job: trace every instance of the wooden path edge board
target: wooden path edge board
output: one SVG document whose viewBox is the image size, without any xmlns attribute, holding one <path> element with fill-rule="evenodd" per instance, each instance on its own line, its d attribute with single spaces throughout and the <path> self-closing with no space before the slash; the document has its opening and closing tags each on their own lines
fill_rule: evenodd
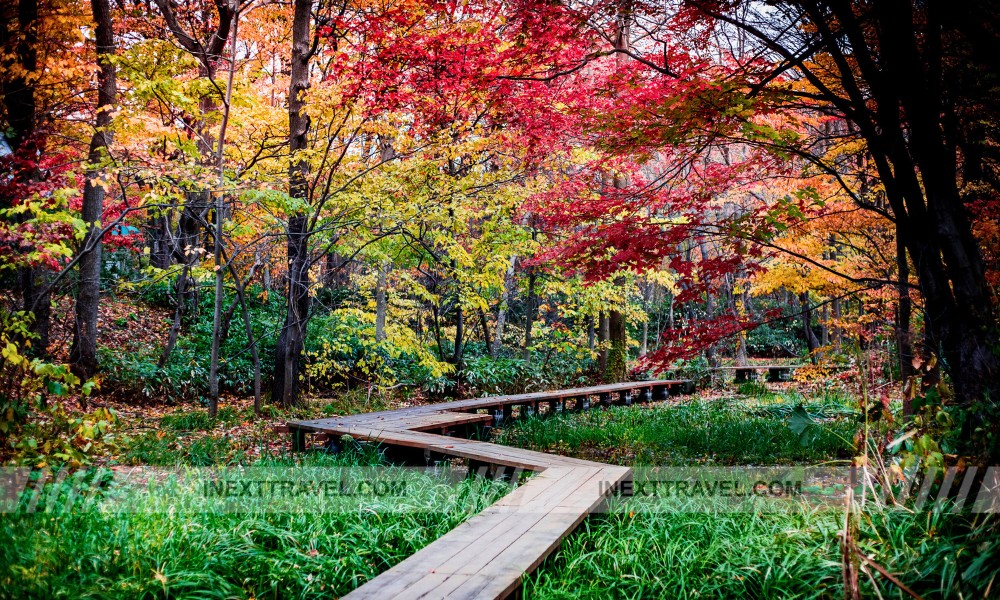
<svg viewBox="0 0 1000 600">
<path fill-rule="evenodd" d="M 651 380 L 525 394 L 468 399 L 344 417 L 287 422 L 296 449 L 304 448 L 306 435 L 324 436 L 328 439 L 346 435 L 415 453 L 421 450 L 428 459 L 434 456 L 462 458 L 491 469 L 506 467 L 534 471 L 536 475 L 487 508 L 406 559 L 362 585 L 343 598 L 353 600 L 390 598 L 394 600 L 473 599 L 493 600 L 518 596 L 523 577 L 535 569 L 564 539 L 620 485 L 631 478 L 631 469 L 452 436 L 467 427 L 511 419 L 515 407 L 537 413 L 542 404 L 553 410 L 578 411 L 596 407 L 657 401 L 694 391 L 692 382 L 685 380 Z"/>
</svg>

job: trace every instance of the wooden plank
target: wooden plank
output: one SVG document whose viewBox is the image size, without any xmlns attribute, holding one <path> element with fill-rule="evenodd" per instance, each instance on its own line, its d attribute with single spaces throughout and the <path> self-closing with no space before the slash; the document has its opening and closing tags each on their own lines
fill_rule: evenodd
<svg viewBox="0 0 1000 600">
<path fill-rule="evenodd" d="M 465 550 L 433 568 L 434 574 L 451 573 L 460 576 L 435 580 L 438 586 L 427 592 L 411 596 L 408 589 L 402 597 L 452 598 L 496 597 L 491 594 L 501 594 L 516 587 L 524 573 L 531 570 L 575 528 L 587 513 L 580 510 L 559 510 L 568 498 L 578 494 L 580 489 L 596 483 L 605 469 L 592 469 L 593 474 L 583 480 L 569 481 L 562 479 L 550 486 L 555 492 L 547 506 L 526 513 L 522 507 Z M 587 495 L 591 501 L 598 502 L 603 495 L 592 488 Z M 486 586 L 492 586 L 496 590 L 487 596 L 481 596 Z"/>
<path fill-rule="evenodd" d="M 537 506 L 519 504 L 501 504 L 506 498 L 484 511 L 485 518 L 474 518 L 350 594 L 347 598 L 401 597 L 406 598 L 474 597 L 459 590 L 484 589 L 469 583 L 487 573 L 496 581 L 500 591 L 518 583 L 522 574 L 539 563 L 543 558 L 524 546 L 552 548 L 587 515 L 581 510 L 559 511 L 569 497 L 592 483 L 589 495 L 593 501 L 600 496 L 593 485 L 609 470 L 594 462 L 594 467 L 587 469 L 589 477 L 579 478 L 578 469 L 555 469 L 547 475 L 542 473 L 507 497 L 520 495 L 532 499 Z M 495 557 L 506 551 L 504 564 L 496 562 Z M 612 468 L 613 472 L 622 473 L 628 469 Z M 549 517 L 554 511 L 563 516 Z M 561 526 L 553 528 L 552 522 L 559 522 Z M 547 525 L 539 529 L 543 521 Z"/>
<path fill-rule="evenodd" d="M 287 425 L 302 428 L 326 427 L 331 425 L 340 426 L 359 423 L 369 423 L 382 420 L 389 421 L 397 421 L 402 416 L 447 411 L 463 411 L 498 405 L 519 404 L 528 401 L 542 401 L 580 395 L 598 395 L 605 392 L 613 392 L 650 387 L 665 387 L 681 383 L 686 383 L 690 380 L 651 380 L 647 381 L 627 382 L 547 392 L 534 392 L 526 394 L 488 397 L 453 401 L 370 413 L 325 419 L 289 421 Z"/>
<path fill-rule="evenodd" d="M 483 442 L 471 444 L 434 444 L 431 449 L 440 453 L 490 463 L 524 468 L 533 470 L 553 466 L 592 466 L 600 463 L 594 463 L 578 459 L 528 450 L 512 448 L 505 446 Z"/>
<path fill-rule="evenodd" d="M 442 412 L 422 415 L 409 416 L 399 422 L 399 426 L 404 426 L 406 430 L 417 431 L 424 431 L 430 429 L 438 428 L 442 426 L 454 426 L 478 423 L 487 423 L 492 420 L 492 416 L 487 414 L 485 415 L 469 413 L 447 412 Z"/>
</svg>

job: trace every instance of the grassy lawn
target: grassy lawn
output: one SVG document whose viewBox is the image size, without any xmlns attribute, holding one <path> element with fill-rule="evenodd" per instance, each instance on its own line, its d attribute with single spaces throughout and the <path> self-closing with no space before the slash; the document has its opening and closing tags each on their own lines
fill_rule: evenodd
<svg viewBox="0 0 1000 600">
<path fill-rule="evenodd" d="M 794 397 L 790 400 L 736 398 L 709 400 L 683 398 L 679 404 L 654 404 L 527 418 L 497 431 L 496 441 L 503 444 L 623 465 L 763 465 L 800 464 L 851 458 L 854 454 L 854 437 L 859 425 L 855 412 L 832 399 L 807 401 Z M 808 432 L 796 433 L 789 423 L 799 402 L 814 423 Z"/>
<path fill-rule="evenodd" d="M 839 532 L 844 526 L 844 510 L 805 508 L 797 512 L 737 512 L 679 508 L 662 512 L 643 510 L 639 499 L 619 498 L 607 513 L 590 516 L 525 582 L 524 597 L 541 599 L 580 598 L 840 598 L 844 596 Z M 807 398 L 769 394 L 720 400 L 682 399 L 679 404 L 624 407 L 531 418 L 515 422 L 495 435 L 502 443 L 613 463 L 632 465 L 706 466 L 821 464 L 846 460 L 855 455 L 854 437 L 860 425 L 848 399 L 832 396 Z M 855 531 L 858 548 L 925 597 L 983 597 L 996 575 L 1000 557 L 997 520 L 923 511 L 877 510 L 860 514 Z M 861 592 L 867 597 L 900 598 L 909 597 L 871 568 L 860 576 Z M 800 405 L 810 417 L 810 427 L 797 432 L 793 426 Z"/>
<path fill-rule="evenodd" d="M 114 488 L 102 491 L 108 501 L 96 509 L 67 511 L 41 508 L 59 505 L 61 489 L 54 490 L 57 501 L 41 505 L 36 512 L 0 515 L 0 598 L 328 598 L 342 595 L 409 556 L 508 492 L 504 485 L 469 479 L 456 485 L 427 475 L 408 487 L 403 498 L 362 498 L 347 510 L 275 510 L 262 502 L 233 511 L 198 510 L 204 499 L 198 486 L 174 488 L 167 482 L 156 484 L 127 509 L 117 508 L 116 495 L 136 491 Z M 327 469 L 334 467 L 379 464 L 375 455 L 350 454 L 333 457 L 320 455 L 302 459 L 265 459 L 253 465 L 278 473 L 304 468 Z M 165 502 L 159 490 L 170 490 L 170 500 Z M 54 486 L 48 485 L 43 498 L 49 499 Z M 187 506 L 176 511 L 170 506 Z"/>
<path fill-rule="evenodd" d="M 688 513 L 631 513 L 625 510 L 617 510 L 609 514 L 592 516 L 527 580 L 525 596 L 533 598 L 609 598 L 830 597 L 840 595 L 840 567 L 835 540 L 839 524 L 836 513 L 775 515 Z"/>
<path fill-rule="evenodd" d="M 632 513 L 626 500 L 608 514 L 591 516 L 525 583 L 525 597 L 540 599 L 598 598 L 621 599 L 672 598 L 844 598 L 838 532 L 843 526 L 843 512 L 829 510 L 771 514 L 735 513 Z M 857 535 L 858 547 L 924 598 L 993 597 L 996 591 L 1000 546 L 996 516 L 988 520 L 932 512 L 914 513 L 902 509 L 864 514 Z M 869 567 L 870 578 L 862 571 L 860 582 L 863 597 L 910 598 Z"/>
</svg>

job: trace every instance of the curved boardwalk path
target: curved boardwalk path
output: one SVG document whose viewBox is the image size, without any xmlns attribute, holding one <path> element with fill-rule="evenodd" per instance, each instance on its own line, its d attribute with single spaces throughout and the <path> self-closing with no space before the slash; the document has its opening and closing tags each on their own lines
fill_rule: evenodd
<svg viewBox="0 0 1000 600">
<path fill-rule="evenodd" d="M 304 448 L 309 434 L 325 440 L 345 435 L 382 444 L 398 458 L 420 462 L 449 457 L 468 459 L 471 471 L 486 472 L 531 470 L 535 475 L 508 495 L 405 560 L 345 596 L 350 599 L 369 599 L 505 598 L 519 595 L 522 577 L 536 568 L 580 522 L 632 475 L 628 468 L 514 448 L 460 437 L 480 425 L 501 424 L 519 415 L 536 414 L 543 408 L 550 412 L 584 410 L 594 407 L 663 400 L 672 395 L 691 392 L 693 386 L 686 380 L 632 382 L 519 395 L 488 397 L 327 419 L 288 422 L 297 449 Z"/>
</svg>

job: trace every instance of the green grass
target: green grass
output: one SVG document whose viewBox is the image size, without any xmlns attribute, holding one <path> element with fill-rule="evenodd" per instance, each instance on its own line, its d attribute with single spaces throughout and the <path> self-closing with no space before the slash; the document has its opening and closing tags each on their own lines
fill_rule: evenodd
<svg viewBox="0 0 1000 600">
<path fill-rule="evenodd" d="M 235 512 L 168 510 L 170 505 L 196 507 L 205 500 L 192 489 L 170 497 L 152 494 L 134 510 L 101 509 L 0 514 L 0 598 L 328 598 L 345 594 L 434 540 L 508 491 L 504 485 L 472 479 L 456 486 L 429 477 L 404 499 L 369 499 L 344 512 L 277 511 L 258 506 Z M 772 597 L 843 598 L 838 535 L 843 520 L 839 510 L 784 512 L 687 512 L 682 507 L 666 513 L 642 510 L 641 498 L 615 500 L 610 512 L 589 517 L 524 583 L 525 598 L 768 598 Z M 850 398 L 835 394 L 807 398 L 769 393 L 726 401 L 683 400 L 683 404 L 627 407 L 521 420 L 497 433 L 499 442 L 623 464 L 692 465 L 761 465 L 822 462 L 852 456 L 857 421 Z M 858 543 L 862 550 L 927 598 L 980 597 L 998 588 L 996 564 L 1000 564 L 1000 527 L 997 519 L 896 510 L 866 513 L 859 524 Z M 360 446 L 336 456 L 319 453 L 248 461 L 246 448 L 260 439 L 234 439 L 212 429 L 244 419 L 237 411 L 223 412 L 215 420 L 200 411 L 165 415 L 158 431 L 129 438 L 122 449 L 122 463 L 190 467 L 249 463 L 291 472 L 295 468 L 381 465 L 378 449 Z M 897 589 L 876 574 L 876 585 L 862 575 L 862 591 L 866 597 L 903 598 Z M 805 438 L 791 428 L 800 404 L 814 422 Z M 110 499 L 124 491 L 115 487 L 100 492 Z M 265 428 L 252 434 L 261 438 L 272 434 Z"/>
<path fill-rule="evenodd" d="M 186 435 L 173 432 L 146 433 L 130 439 L 121 455 L 122 461 L 126 464 L 136 465 L 169 466 L 180 465 L 198 467 L 222 465 L 235 461 L 234 454 L 234 445 L 230 437 L 207 434 L 196 434 Z"/>
<path fill-rule="evenodd" d="M 241 415 L 240 412 L 230 407 L 221 407 L 216 417 L 210 417 L 207 411 L 201 410 L 182 409 L 165 415 L 159 419 L 161 427 L 177 431 L 204 431 L 212 429 L 221 424 L 226 425 L 233 425 L 251 417 L 248 415 Z"/>
<path fill-rule="evenodd" d="M 611 463 L 633 465 L 680 465 L 703 464 L 728 465 L 767 465 L 809 463 L 850 458 L 854 452 L 853 438 L 858 426 L 852 413 L 837 403 L 808 403 L 803 407 L 817 421 L 806 441 L 789 426 L 790 415 L 796 405 L 789 402 L 774 404 L 755 403 L 751 409 L 736 401 L 685 400 L 680 404 L 621 407 L 524 419 L 497 431 L 496 441 L 503 444 L 569 455 Z"/>
<path fill-rule="evenodd" d="M 525 599 L 756 598 L 843 598 L 841 554 L 837 532 L 843 527 L 843 512 L 837 508 L 730 512 L 702 504 L 674 504 L 670 510 L 650 510 L 639 497 L 619 499 L 607 514 L 593 515 L 524 583 Z M 681 404 L 622 407 L 523 419 L 497 432 L 497 442 L 627 465 L 755 465 L 812 464 L 854 456 L 854 435 L 860 426 L 851 398 L 838 393 L 824 393 L 814 397 L 754 391 L 753 397 L 719 400 L 683 399 Z M 983 597 L 997 575 L 1000 562 L 1000 526 L 995 515 L 988 519 L 937 512 L 875 509 L 863 514 L 857 533 L 858 547 L 925 597 Z M 864 596 L 891 598 L 905 597 L 890 583 L 873 571 L 876 583 L 862 575 L 860 582 Z M 808 421 L 805 431 L 794 431 L 795 419 Z"/>
<path fill-rule="evenodd" d="M 840 550 L 837 532 L 843 525 L 840 511 L 820 511 L 774 514 L 734 513 L 630 513 L 628 501 L 624 501 L 609 514 L 592 516 L 525 582 L 524 597 L 539 600 L 582 598 L 621 599 L 666 598 L 843 598 Z M 858 543 L 864 553 L 899 576 L 903 583 L 927 598 L 984 597 L 991 583 L 996 590 L 996 564 L 1000 564 L 1000 527 L 995 515 L 985 523 L 963 516 L 893 510 L 870 513 L 860 528 Z M 874 571 L 875 584 L 863 574 L 860 580 L 863 597 L 875 597 L 874 584 L 883 598 L 909 598 Z"/>
<path fill-rule="evenodd" d="M 526 597 L 542 599 L 559 598 L 759 598 L 836 596 L 839 583 L 839 569 L 834 543 L 838 522 L 835 514 L 787 514 L 629 513 L 625 502 L 622 510 L 588 519 L 526 583 Z"/>
<path fill-rule="evenodd" d="M 152 493 L 131 510 L 116 510 L 113 502 L 101 509 L 5 514 L 0 519 L 0 598 L 330 598 L 346 593 L 415 552 L 506 493 L 506 486 L 470 479 L 456 486 L 429 477 L 403 498 L 361 500 L 354 510 L 335 512 L 272 511 L 260 505 L 236 512 L 184 511 L 166 510 L 163 499 Z M 319 457 L 308 459 L 307 466 L 324 467 L 364 464 L 367 458 L 349 455 L 344 457 Z M 174 507 L 204 501 L 196 489 L 183 489 L 169 500 Z M 294 464 L 289 460 L 270 460 L 257 465 L 289 470 Z M 112 497 L 123 490 L 114 488 L 102 492 Z"/>
</svg>

